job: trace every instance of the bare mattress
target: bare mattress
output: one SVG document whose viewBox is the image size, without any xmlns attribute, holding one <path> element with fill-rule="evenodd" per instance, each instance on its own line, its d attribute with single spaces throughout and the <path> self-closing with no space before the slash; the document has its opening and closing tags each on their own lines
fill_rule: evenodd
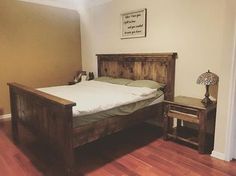
<svg viewBox="0 0 236 176">
<path fill-rule="evenodd" d="M 85 81 L 72 85 L 60 86 L 43 88 L 39 88 L 38 90 L 72 101 L 76 103 L 76 105 L 73 109 L 73 127 L 75 128 L 80 127 L 94 123 L 105 118 L 108 118 L 117 115 L 127 115 L 137 110 L 160 102 L 164 100 L 164 93 L 160 90 L 152 89 L 145 87 L 134 87 L 122 85 L 113 84 L 99 81 Z"/>
</svg>

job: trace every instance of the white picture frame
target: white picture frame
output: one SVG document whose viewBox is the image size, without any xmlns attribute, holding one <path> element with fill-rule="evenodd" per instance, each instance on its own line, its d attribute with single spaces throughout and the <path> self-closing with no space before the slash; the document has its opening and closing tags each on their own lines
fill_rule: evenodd
<svg viewBox="0 0 236 176">
<path fill-rule="evenodd" d="M 123 13 L 120 15 L 121 19 L 121 39 L 134 38 L 142 37 L 146 37 L 146 27 L 147 9 L 145 8 L 143 9 L 141 9 Z"/>
</svg>

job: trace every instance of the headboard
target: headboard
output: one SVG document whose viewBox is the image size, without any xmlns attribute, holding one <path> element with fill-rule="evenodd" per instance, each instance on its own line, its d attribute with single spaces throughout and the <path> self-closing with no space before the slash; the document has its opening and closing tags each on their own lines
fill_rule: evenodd
<svg viewBox="0 0 236 176">
<path fill-rule="evenodd" d="M 98 62 L 98 76 L 109 76 L 114 77 L 127 78 L 135 80 L 143 79 L 152 80 L 162 83 L 166 85 L 164 92 L 165 92 L 165 100 L 172 100 L 174 97 L 175 72 L 175 61 L 177 57 L 177 53 L 149 53 L 147 54 L 143 53 L 141 54 L 97 54 Z"/>
</svg>

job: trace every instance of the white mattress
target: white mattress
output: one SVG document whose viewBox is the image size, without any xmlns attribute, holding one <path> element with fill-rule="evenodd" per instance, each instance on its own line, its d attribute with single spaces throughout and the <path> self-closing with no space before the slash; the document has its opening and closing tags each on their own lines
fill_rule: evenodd
<svg viewBox="0 0 236 176">
<path fill-rule="evenodd" d="M 162 96 L 157 97 L 154 101 L 147 105 L 149 106 L 160 103 L 160 102 L 164 101 L 164 94 L 160 95 Z"/>
<path fill-rule="evenodd" d="M 79 116 L 91 114 L 111 109 L 120 106 L 130 104 L 135 102 L 152 98 L 156 96 L 156 90 L 148 88 L 140 87 L 132 87 L 114 84 L 107 83 L 98 81 L 85 81 L 72 85 L 60 86 L 43 88 L 39 88 L 38 90 L 72 101 L 76 103 L 76 105 L 73 109 L 73 116 Z M 163 100 L 163 95 L 162 98 L 159 98 L 155 101 L 150 104 L 153 104 L 157 103 Z"/>
</svg>

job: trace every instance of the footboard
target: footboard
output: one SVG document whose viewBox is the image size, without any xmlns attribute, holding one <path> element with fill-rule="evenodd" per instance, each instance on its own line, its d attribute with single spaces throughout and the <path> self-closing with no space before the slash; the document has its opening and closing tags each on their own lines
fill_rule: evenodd
<svg viewBox="0 0 236 176">
<path fill-rule="evenodd" d="M 72 143 L 73 139 L 72 112 L 72 108 L 76 103 L 54 96 L 50 95 L 32 88 L 27 87 L 16 83 L 8 83 L 10 92 L 10 98 L 12 118 L 12 125 L 13 137 L 17 142 L 18 138 L 18 121 L 28 128 L 44 142 L 47 144 L 59 154 L 63 156 L 68 173 L 69 173 L 73 164 L 73 147 Z"/>
</svg>

